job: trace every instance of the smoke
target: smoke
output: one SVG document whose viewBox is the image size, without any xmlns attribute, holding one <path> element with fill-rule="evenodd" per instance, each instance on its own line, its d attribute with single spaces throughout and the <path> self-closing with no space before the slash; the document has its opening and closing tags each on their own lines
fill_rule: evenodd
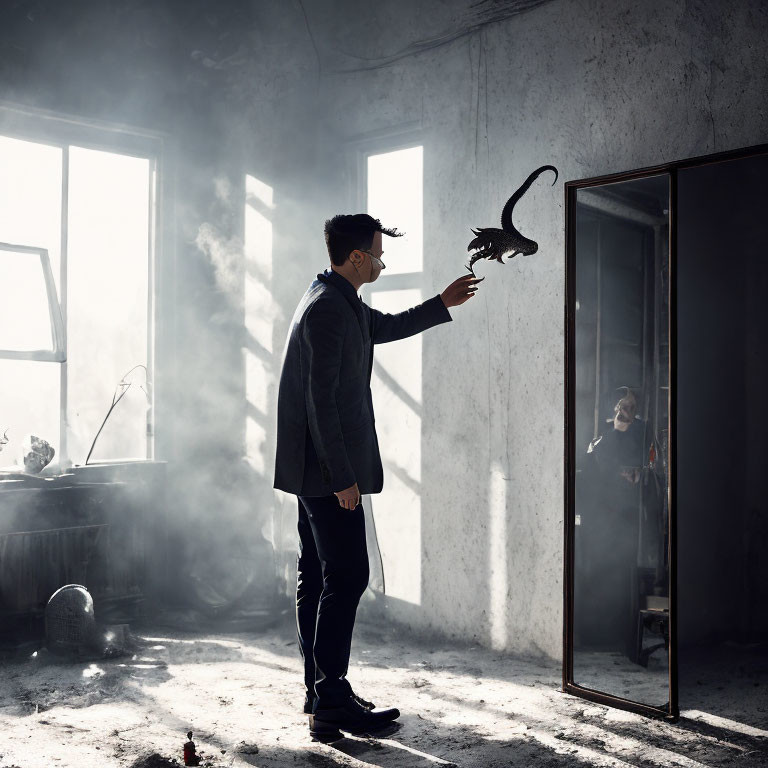
<svg viewBox="0 0 768 768">
<path fill-rule="evenodd" d="M 288 320 L 312 277 L 328 263 L 321 231 L 324 220 L 344 208 L 333 203 L 341 193 L 343 173 L 325 159 L 320 173 L 317 152 L 318 122 L 304 119 L 320 95 L 305 75 L 316 67 L 310 51 L 303 60 L 304 27 L 293 27 L 278 10 L 281 35 L 250 51 L 248 60 L 239 57 L 262 33 L 260 29 L 221 18 L 221 28 L 237 29 L 231 50 L 222 48 L 233 36 L 219 36 L 216 18 L 233 12 L 208 1 L 207 11 L 188 18 L 180 34 L 175 16 L 153 6 L 136 13 L 88 15 L 43 3 L 32 24 L 23 13 L 4 8 L 0 36 L 15 53 L 1 61 L 2 96 L 58 113 L 123 124 L 119 134 L 152 132 L 164 146 L 158 176 L 160 248 L 156 262 L 152 422 L 157 460 L 168 462 L 165 483 L 148 482 L 152 466 L 130 461 L 131 475 L 118 478 L 125 499 L 157 523 L 152 537 L 163 546 L 145 558 L 127 542 L 119 556 L 149 571 L 150 580 L 164 579 L 169 597 L 209 608 L 220 596 L 220 602 L 265 599 L 289 579 L 295 555 L 295 499 L 272 490 L 277 383 Z M 135 386 L 111 415 L 93 458 L 116 457 L 124 429 L 142 438 L 146 433 L 147 401 Z M 113 374 L 102 375 L 96 365 L 83 367 L 81 382 L 91 379 L 82 405 L 100 424 L 125 365 Z M 34 398 L 35 410 L 56 426 L 59 419 L 59 402 L 47 395 Z M 103 328 L 117 329 L 109 344 L 121 346 L 120 330 L 133 327 L 105 306 Z M 94 432 L 87 428 L 78 437 L 76 461 L 83 461 Z M 7 519 L 24 526 L 23 504 Z M 77 411 L 68 415 L 74 430 L 83 422 Z M 280 104 L 282 120 L 262 105 Z M 0 430 L 11 425 L 10 438 L 21 432 L 3 419 Z M 264 78 L 264 66 L 271 66 L 276 79 Z M 1 457 L 15 456 L 15 446 L 9 444 Z M 116 152 L 106 131 L 104 149 Z M 96 280 L 94 300 L 104 301 Z M 88 301 L 83 295 L 69 309 Z"/>
<path fill-rule="evenodd" d="M 204 222 L 200 226 L 194 243 L 209 260 L 213 268 L 216 285 L 226 295 L 229 300 L 238 306 L 243 306 L 243 240 L 238 236 L 226 237 L 215 225 L 209 222 Z"/>
</svg>

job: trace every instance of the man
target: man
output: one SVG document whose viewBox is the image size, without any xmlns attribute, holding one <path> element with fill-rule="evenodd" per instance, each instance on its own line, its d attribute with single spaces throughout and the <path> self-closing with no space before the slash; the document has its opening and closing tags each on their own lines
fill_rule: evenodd
<svg viewBox="0 0 768 768">
<path fill-rule="evenodd" d="M 306 698 L 304 712 L 310 715 L 310 733 L 314 739 L 330 741 L 340 737 L 339 728 L 355 734 L 376 731 L 400 716 L 397 709 L 375 709 L 372 704 L 355 695 L 346 677 L 357 604 L 370 578 L 361 495 L 382 491 L 383 473 L 375 429 L 370 384 L 374 344 L 398 340 L 451 320 L 448 308 L 462 304 L 474 295 L 478 280 L 469 275 L 453 282 L 440 294 L 414 308 L 390 316 L 368 307 L 357 294 L 362 285 L 374 282 L 384 268 L 381 235 L 399 236 L 396 230 L 383 228 L 379 221 L 366 214 L 336 216 L 325 223 L 325 236 L 331 264 L 309 287 L 294 313 L 285 349 L 278 398 L 276 463 L 274 487 L 298 495 L 298 527 L 300 539 L 297 590 L 297 631 L 305 669 Z"/>
<path fill-rule="evenodd" d="M 585 509 L 582 524 L 586 559 L 592 572 L 589 589 L 595 605 L 599 605 L 598 615 L 588 618 L 580 629 L 582 638 L 623 650 L 631 660 L 635 653 L 637 626 L 636 586 L 637 572 L 642 470 L 644 465 L 645 423 L 637 417 L 638 402 L 635 394 L 629 387 L 619 387 L 620 395 L 605 433 L 590 442 L 582 475 Z"/>
</svg>

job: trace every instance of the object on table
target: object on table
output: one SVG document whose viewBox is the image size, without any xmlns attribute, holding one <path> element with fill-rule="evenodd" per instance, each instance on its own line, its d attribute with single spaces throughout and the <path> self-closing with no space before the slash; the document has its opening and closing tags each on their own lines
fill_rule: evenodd
<svg viewBox="0 0 768 768">
<path fill-rule="evenodd" d="M 45 440 L 33 435 L 29 435 L 22 440 L 22 460 L 25 471 L 31 474 L 38 474 L 49 464 L 55 455 L 55 449 Z"/>
</svg>

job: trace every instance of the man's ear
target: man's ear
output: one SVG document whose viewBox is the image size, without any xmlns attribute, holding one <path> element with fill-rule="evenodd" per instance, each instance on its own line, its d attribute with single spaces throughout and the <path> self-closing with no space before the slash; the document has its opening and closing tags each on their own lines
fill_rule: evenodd
<svg viewBox="0 0 768 768">
<path fill-rule="evenodd" d="M 356 250 L 351 251 L 349 255 L 349 259 L 357 266 L 361 264 L 364 258 L 362 252 L 358 249 L 354 249 Z"/>
</svg>

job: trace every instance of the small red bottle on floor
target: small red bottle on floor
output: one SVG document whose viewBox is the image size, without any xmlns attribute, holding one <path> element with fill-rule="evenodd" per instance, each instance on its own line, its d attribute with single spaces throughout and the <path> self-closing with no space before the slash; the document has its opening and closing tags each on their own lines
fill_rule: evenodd
<svg viewBox="0 0 768 768">
<path fill-rule="evenodd" d="M 196 753 L 196 748 L 192 738 L 193 732 L 191 731 L 187 733 L 188 740 L 184 745 L 183 749 L 184 765 L 187 766 L 199 766 L 200 762 L 200 758 Z"/>
</svg>

